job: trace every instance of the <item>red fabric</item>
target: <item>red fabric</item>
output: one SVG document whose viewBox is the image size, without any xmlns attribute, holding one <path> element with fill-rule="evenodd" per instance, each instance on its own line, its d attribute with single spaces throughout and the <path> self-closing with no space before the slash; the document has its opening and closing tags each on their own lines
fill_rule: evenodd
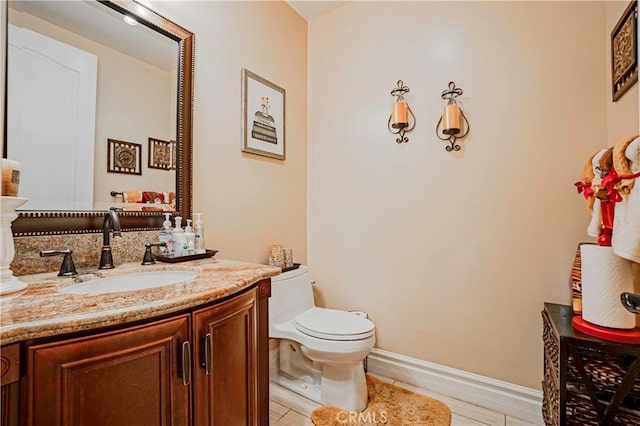
<svg viewBox="0 0 640 426">
<path fill-rule="evenodd" d="M 591 182 L 585 183 L 579 181 L 574 183 L 579 194 L 584 192 L 583 196 L 586 199 L 593 195 L 594 193 Z"/>
<path fill-rule="evenodd" d="M 151 191 L 143 191 L 142 194 L 142 202 L 145 203 L 156 203 L 156 200 L 159 200 L 161 203 L 164 202 L 164 197 L 163 193 L 159 192 Z"/>
</svg>

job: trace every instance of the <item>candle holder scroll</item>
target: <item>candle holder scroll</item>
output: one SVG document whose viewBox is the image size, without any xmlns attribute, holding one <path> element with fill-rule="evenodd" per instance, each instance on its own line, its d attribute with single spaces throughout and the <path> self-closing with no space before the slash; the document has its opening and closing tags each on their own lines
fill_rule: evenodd
<svg viewBox="0 0 640 426">
<path fill-rule="evenodd" d="M 397 135 L 396 142 L 397 144 L 409 142 L 409 138 L 404 135 L 415 128 L 416 119 L 411 109 L 403 97 L 410 91 L 409 86 L 405 86 L 402 80 L 397 80 L 397 87 L 390 92 L 392 96 L 396 97 L 392 107 L 392 112 L 388 121 L 388 128 L 391 133 Z"/>
<path fill-rule="evenodd" d="M 443 100 L 447 100 L 443 113 L 436 126 L 436 136 L 443 141 L 447 141 L 451 144 L 446 146 L 447 152 L 455 151 L 459 151 L 461 147 L 456 143 L 456 139 L 464 138 L 469 133 L 470 127 L 469 123 L 461 108 L 457 105 L 456 98 L 463 94 L 463 90 L 456 87 L 452 80 L 448 85 L 448 89 L 442 92 L 441 97 Z M 443 124 L 443 128 L 440 129 L 441 124 Z"/>
</svg>

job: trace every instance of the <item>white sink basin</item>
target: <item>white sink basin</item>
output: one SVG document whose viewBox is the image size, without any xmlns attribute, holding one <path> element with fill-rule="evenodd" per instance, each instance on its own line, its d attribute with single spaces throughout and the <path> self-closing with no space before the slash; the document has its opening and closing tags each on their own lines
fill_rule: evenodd
<svg viewBox="0 0 640 426">
<path fill-rule="evenodd" d="M 87 294 L 98 294 L 133 291 L 158 287 L 182 282 L 190 280 L 198 276 L 199 272 L 187 271 L 151 271 L 147 272 L 129 273 L 129 274 L 97 279 L 75 284 L 61 289 L 59 292 L 67 294 L 74 294 L 78 295 Z"/>
</svg>

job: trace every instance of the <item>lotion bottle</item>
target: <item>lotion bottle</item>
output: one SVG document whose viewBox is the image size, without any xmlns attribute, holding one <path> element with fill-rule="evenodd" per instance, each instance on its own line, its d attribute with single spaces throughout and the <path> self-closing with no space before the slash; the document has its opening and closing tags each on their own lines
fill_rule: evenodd
<svg viewBox="0 0 640 426">
<path fill-rule="evenodd" d="M 173 241 L 175 249 L 175 255 L 180 256 L 186 254 L 187 248 L 187 243 L 184 231 L 181 226 L 182 218 L 181 216 L 175 216 L 175 227 L 173 231 Z"/>
<path fill-rule="evenodd" d="M 199 254 L 206 252 L 206 247 L 204 237 L 204 229 L 203 224 L 201 219 L 202 213 L 194 213 L 195 220 L 194 242 L 195 252 Z"/>
<path fill-rule="evenodd" d="M 190 254 L 194 253 L 195 248 L 194 244 L 195 234 L 194 235 L 193 229 L 191 225 L 192 220 L 191 219 L 187 219 L 187 224 L 184 231 L 188 252 Z"/>
<path fill-rule="evenodd" d="M 171 213 L 164 213 L 166 219 L 163 223 L 163 228 L 159 234 L 159 243 L 165 243 L 167 247 L 160 247 L 160 251 L 163 253 L 167 253 L 171 254 L 173 252 L 172 241 L 172 231 L 170 217 Z"/>
</svg>

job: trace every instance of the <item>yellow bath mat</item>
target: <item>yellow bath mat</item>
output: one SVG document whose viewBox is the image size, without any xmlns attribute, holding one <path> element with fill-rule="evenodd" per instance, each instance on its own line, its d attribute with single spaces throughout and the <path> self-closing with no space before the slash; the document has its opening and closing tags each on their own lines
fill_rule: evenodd
<svg viewBox="0 0 640 426">
<path fill-rule="evenodd" d="M 311 417 L 313 424 L 317 426 L 353 426 L 358 425 L 365 426 L 376 426 L 380 425 L 393 426 L 449 426 L 451 422 L 451 411 L 445 404 L 439 401 L 407 390 L 367 375 L 367 382 L 369 401 L 365 410 L 360 413 L 346 411 L 330 406 L 322 406 L 313 411 Z"/>
</svg>

